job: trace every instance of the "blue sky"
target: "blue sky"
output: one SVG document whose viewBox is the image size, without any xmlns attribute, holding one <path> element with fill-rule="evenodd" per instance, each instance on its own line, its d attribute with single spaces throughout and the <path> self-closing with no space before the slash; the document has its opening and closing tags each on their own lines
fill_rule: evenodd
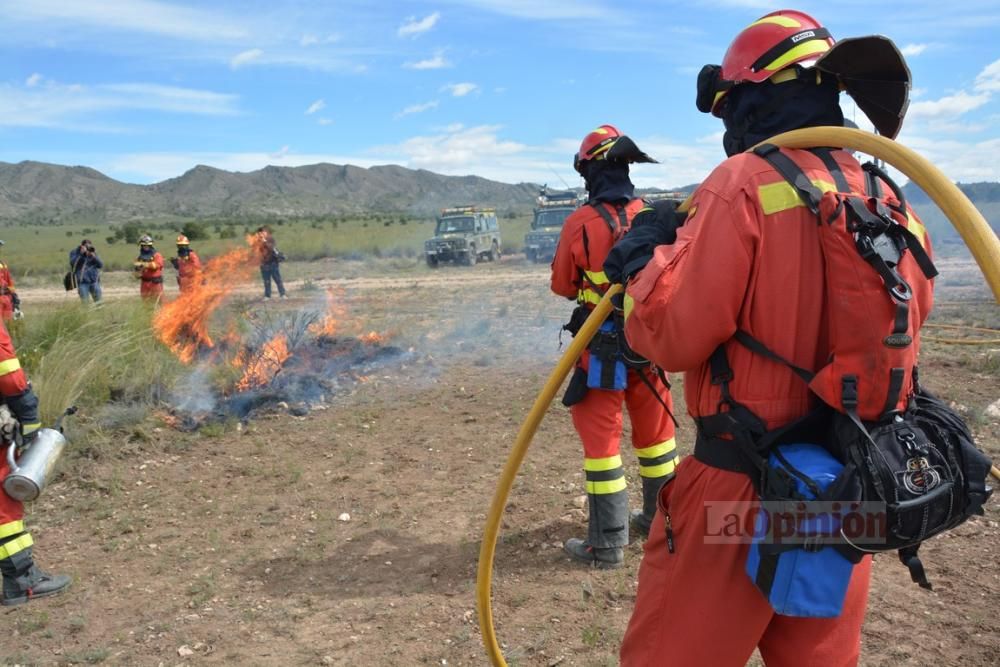
<svg viewBox="0 0 1000 667">
<path fill-rule="evenodd" d="M 14 162 L 27 159 L 92 166 L 122 181 L 148 183 L 175 176 L 200 163 L 238 171 L 325 161 L 366 166 L 391 163 L 455 175 L 476 174 L 499 180 L 579 184 L 570 160 L 583 135 L 600 123 L 614 123 L 664 164 L 636 166 L 632 174 L 639 185 L 668 187 L 700 181 L 722 157 L 720 120 L 698 113 L 694 106 L 695 76 L 703 63 L 719 62 L 734 34 L 767 11 L 785 6 L 762 0 L 706 0 L 693 2 L 578 0 L 301 1 L 297 0 L 186 2 L 179 0 L 0 0 L 5 35 L 0 50 L 0 160 Z M 815 15 L 837 38 L 878 33 L 891 37 L 906 53 L 915 80 L 911 110 L 899 140 L 927 155 L 954 180 L 1000 180 L 1000 40 L 1000 4 L 992 0 L 900 0 L 892 3 L 846 0 L 790 5 Z"/>
</svg>

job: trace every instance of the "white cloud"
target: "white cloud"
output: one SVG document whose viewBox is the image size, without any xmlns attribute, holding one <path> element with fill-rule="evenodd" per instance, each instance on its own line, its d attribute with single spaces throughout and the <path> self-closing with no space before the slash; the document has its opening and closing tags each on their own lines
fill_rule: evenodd
<svg viewBox="0 0 1000 667">
<path fill-rule="evenodd" d="M 269 159 L 276 160 L 280 160 L 284 158 L 289 154 L 290 150 L 288 145 L 284 145 L 277 151 L 273 153 L 268 154 Z"/>
<path fill-rule="evenodd" d="M 299 41 L 299 44 L 304 47 L 334 43 L 340 40 L 341 36 L 335 33 L 322 37 L 308 33 L 307 34 L 303 34 Z"/>
<path fill-rule="evenodd" d="M 0 13 L 4 18 L 5 28 L 11 31 L 11 24 L 24 23 L 39 23 L 48 27 L 63 25 L 78 30 L 83 27 L 155 34 L 183 40 L 215 42 L 222 40 L 235 40 L 247 37 L 247 32 L 238 18 L 211 11 L 151 0 L 97 0 L 90 2 L 67 2 L 63 0 L 0 0 Z"/>
<path fill-rule="evenodd" d="M 409 17 L 403 25 L 398 29 L 397 33 L 399 37 L 415 37 L 432 29 L 440 18 L 440 12 L 435 12 L 421 19 L 414 17 Z"/>
<path fill-rule="evenodd" d="M 26 79 L 25 84 L 28 87 L 34 87 L 41 83 L 43 79 L 42 75 L 38 73 L 33 73 Z"/>
<path fill-rule="evenodd" d="M 929 44 L 923 43 L 913 43 L 903 46 L 900 50 L 903 56 L 912 56 L 914 57 L 921 55 L 929 46 Z"/>
<path fill-rule="evenodd" d="M 326 107 L 326 102 L 322 99 L 318 99 L 309 106 L 305 111 L 305 115 L 311 115 L 316 113 Z"/>
<path fill-rule="evenodd" d="M 938 136 L 904 132 L 899 140 L 902 144 L 915 150 L 928 159 L 951 180 L 965 182 L 996 181 L 1000 180 L 1000 169 L 997 164 L 996 156 L 1000 153 L 1000 138 L 996 138 L 979 141 L 961 138 L 957 139 L 944 139 Z M 901 182 L 906 178 L 902 177 Z"/>
<path fill-rule="evenodd" d="M 400 118 L 408 115 L 420 113 L 436 108 L 439 104 L 438 100 L 433 100 L 428 102 L 406 106 L 403 110 L 396 114 L 396 118 Z"/>
<path fill-rule="evenodd" d="M 246 50 L 234 55 L 229 62 L 231 68 L 236 69 L 249 64 L 259 61 L 264 54 L 263 50 L 257 48 Z"/>
<path fill-rule="evenodd" d="M 499 14 L 518 18 L 536 20 L 581 20 L 611 18 L 621 11 L 592 0 L 444 0 L 454 4 L 472 7 Z"/>
<path fill-rule="evenodd" d="M 936 100 L 932 100 L 916 102 L 910 105 L 907 116 L 910 121 L 915 121 L 927 119 L 942 119 L 955 118 L 985 105 L 990 99 L 990 93 L 971 94 L 965 91 L 960 91 L 954 94 L 942 97 Z"/>
<path fill-rule="evenodd" d="M 985 67 L 977 76 L 975 84 L 975 89 L 980 92 L 984 92 L 993 93 L 1000 92 L 1000 58 Z"/>
<path fill-rule="evenodd" d="M 468 82 L 462 82 L 464 83 L 448 84 L 442 87 L 441 90 L 443 92 L 448 91 L 453 97 L 463 97 L 473 92 L 477 92 L 480 87 L 476 84 Z"/>
<path fill-rule="evenodd" d="M 333 119 L 325 117 L 317 118 L 317 122 L 319 125 L 326 126 L 333 124 Z"/>
<path fill-rule="evenodd" d="M 210 91 L 144 83 L 125 83 L 88 86 L 77 84 L 64 84 L 46 80 L 30 89 L 0 84 L 0 126 L 17 127 L 57 127 L 71 129 L 97 131 L 117 131 L 98 120 L 101 114 L 125 111 L 140 111 L 217 116 L 238 114 L 238 96 Z"/>
<path fill-rule="evenodd" d="M 403 65 L 404 68 L 419 70 L 430 70 L 451 67 L 451 63 L 444 58 L 443 51 L 439 51 L 431 58 L 413 62 L 408 62 Z"/>
</svg>

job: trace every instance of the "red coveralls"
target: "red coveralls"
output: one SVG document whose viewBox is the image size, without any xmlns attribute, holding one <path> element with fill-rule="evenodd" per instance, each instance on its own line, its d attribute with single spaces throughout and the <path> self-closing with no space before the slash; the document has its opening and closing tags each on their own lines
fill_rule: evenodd
<svg viewBox="0 0 1000 667">
<path fill-rule="evenodd" d="M 623 534 L 624 540 L 601 541 L 594 533 L 593 518 L 597 499 L 620 493 L 627 509 L 626 483 L 619 450 L 622 427 L 622 400 L 627 406 L 632 428 L 632 444 L 639 461 L 644 487 L 654 486 L 653 497 L 665 478 L 674 472 L 676 454 L 673 422 L 652 392 L 638 377 L 635 370 L 629 368 L 626 390 L 590 389 L 582 401 L 571 407 L 572 420 L 583 444 L 587 494 L 591 500 L 592 529 L 588 541 L 591 546 L 601 548 L 623 546 L 627 541 L 627 531 Z M 556 294 L 577 300 L 591 310 L 610 285 L 603 271 L 603 264 L 616 239 L 606 220 L 589 204 L 573 212 L 565 221 L 551 266 L 551 289 Z M 647 376 L 666 405 L 673 409 L 669 391 L 658 378 L 647 370 Z M 627 227 L 644 204 L 641 199 L 634 199 L 625 208 Z M 611 204 L 599 203 L 615 221 L 619 223 L 619 215 Z M 589 368 L 590 352 L 585 350 L 577 364 L 585 370 Z"/>
<path fill-rule="evenodd" d="M 24 511 L 23 504 L 9 496 L 0 487 L 0 561 L 32 546 L 32 539 L 29 533 L 25 532 L 23 522 Z M 12 342 L 6 328 L 0 324 L 0 397 L 5 398 L 20 396 L 28 389 L 27 379 L 16 356 Z M 6 477 L 9 471 L 5 450 L 0 458 L 0 480 Z"/>
<path fill-rule="evenodd" d="M 717 413 L 721 390 L 712 384 L 708 358 L 722 342 L 735 377 L 729 384 L 732 396 L 775 428 L 806 414 L 814 401 L 802 380 L 785 367 L 753 353 L 730 338 L 739 327 L 797 366 L 815 369 L 827 362 L 824 271 L 815 219 L 788 184 L 763 159 L 751 154 L 739 154 L 721 163 L 695 193 L 690 214 L 673 245 L 659 247 L 650 263 L 629 286 L 626 303 L 626 337 L 635 350 L 669 371 L 685 371 L 684 386 L 688 409 L 693 418 Z M 860 651 L 860 632 L 867 600 L 871 562 L 867 557 L 856 568 L 838 619 L 799 618 L 777 615 L 744 571 L 749 544 L 706 544 L 706 504 L 757 499 L 747 476 L 714 468 L 688 456 L 662 491 L 640 569 L 636 605 L 620 651 L 622 666 L 721 667 L 744 665 L 757 645 L 768 667 L 833 667 L 857 664 Z M 921 325 L 930 310 L 933 296 L 910 258 L 901 266 L 915 290 L 910 313 Z M 818 157 L 804 151 L 786 151 L 820 188 L 833 189 L 832 178 Z M 833 152 L 854 192 L 864 193 L 864 180 L 858 163 L 844 151 Z M 671 519 L 675 548 L 671 554 L 666 547 L 664 507 Z M 913 216 L 908 227 L 928 246 L 923 225 Z"/>
<path fill-rule="evenodd" d="M 157 301 L 163 293 L 162 273 L 163 274 L 164 261 L 162 255 L 156 251 L 150 261 L 155 265 L 151 268 L 144 268 L 140 273 L 140 295 L 145 300 Z M 136 261 L 142 261 L 140 256 Z"/>
<path fill-rule="evenodd" d="M 13 279 L 10 273 L 9 267 L 0 261 L 0 319 L 5 322 L 13 318 L 14 306 L 14 296 L 15 288 Z"/>
<path fill-rule="evenodd" d="M 185 256 L 178 256 L 177 261 L 177 276 L 178 284 L 181 294 L 190 291 L 197 285 L 201 275 L 202 265 L 201 261 L 198 255 L 192 249 L 185 258 Z"/>
</svg>

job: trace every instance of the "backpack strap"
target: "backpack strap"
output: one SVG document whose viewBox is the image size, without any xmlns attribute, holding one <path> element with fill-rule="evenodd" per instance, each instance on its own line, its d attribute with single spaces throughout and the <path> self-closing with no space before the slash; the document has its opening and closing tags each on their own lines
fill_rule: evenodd
<svg viewBox="0 0 1000 667">
<path fill-rule="evenodd" d="M 815 216 L 819 214 L 819 204 L 823 194 L 811 181 L 798 165 L 790 158 L 781 152 L 778 147 L 772 144 L 763 144 L 753 149 L 754 153 L 768 162 L 796 191 L 803 202 Z"/>
<path fill-rule="evenodd" d="M 618 221 L 615 220 L 601 202 L 595 203 L 588 203 L 602 218 L 608 226 L 613 238 L 617 240 L 624 231 L 628 229 L 629 225 L 625 206 L 618 204 L 611 204 L 616 212 L 618 217 Z"/>
<path fill-rule="evenodd" d="M 932 591 L 932 585 L 927 578 L 922 563 L 917 555 L 920 543 L 903 549 L 898 550 L 898 555 L 901 562 L 908 568 L 912 581 L 921 587 Z"/>
<path fill-rule="evenodd" d="M 829 148 L 816 148 L 811 151 L 813 153 L 823 161 L 824 165 L 833 177 L 839 192 L 850 193 L 851 189 L 849 184 L 844 174 Z"/>
<path fill-rule="evenodd" d="M 749 334 L 741 330 L 737 330 L 734 337 L 738 342 L 751 351 L 783 365 L 789 368 L 808 385 L 814 378 L 815 374 L 807 370 L 793 364 L 768 348 L 761 342 Z"/>
</svg>

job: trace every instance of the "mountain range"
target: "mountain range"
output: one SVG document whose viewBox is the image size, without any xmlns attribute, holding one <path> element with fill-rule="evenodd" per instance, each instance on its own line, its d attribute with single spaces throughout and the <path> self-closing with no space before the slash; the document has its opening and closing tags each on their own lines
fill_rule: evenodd
<svg viewBox="0 0 1000 667">
<path fill-rule="evenodd" d="M 230 172 L 200 164 L 178 177 L 149 185 L 124 184 L 90 168 L 26 161 L 14 164 L 0 162 L 0 221 L 63 222 L 82 216 L 102 218 L 111 223 L 160 216 L 196 217 L 219 216 L 292 217 L 351 214 L 371 211 L 428 215 L 443 207 L 466 204 L 494 205 L 501 212 L 528 212 L 540 187 L 530 183 L 506 184 L 474 176 L 449 176 L 392 165 L 364 168 L 324 163 L 298 167 L 268 167 L 252 172 Z"/>
<path fill-rule="evenodd" d="M 127 184 L 113 179 L 92 168 L 27 161 L 14 164 L 0 162 L 0 221 L 10 223 L 50 224 L 85 219 L 112 224 L 154 217 L 296 217 L 374 212 L 432 215 L 442 207 L 466 204 L 494 205 L 500 213 L 529 213 L 540 187 L 532 183 L 507 184 L 475 176 L 450 176 L 393 165 L 376 166 L 369 168 L 325 163 L 296 167 L 267 167 L 253 172 L 231 172 L 203 165 L 196 166 L 180 176 L 150 185 Z M 938 241 L 956 239 L 958 234 L 918 186 L 909 182 L 902 191 Z M 958 185 L 996 230 L 1000 230 L 1000 183 L 986 182 Z M 694 186 L 676 189 L 689 192 Z"/>
</svg>

